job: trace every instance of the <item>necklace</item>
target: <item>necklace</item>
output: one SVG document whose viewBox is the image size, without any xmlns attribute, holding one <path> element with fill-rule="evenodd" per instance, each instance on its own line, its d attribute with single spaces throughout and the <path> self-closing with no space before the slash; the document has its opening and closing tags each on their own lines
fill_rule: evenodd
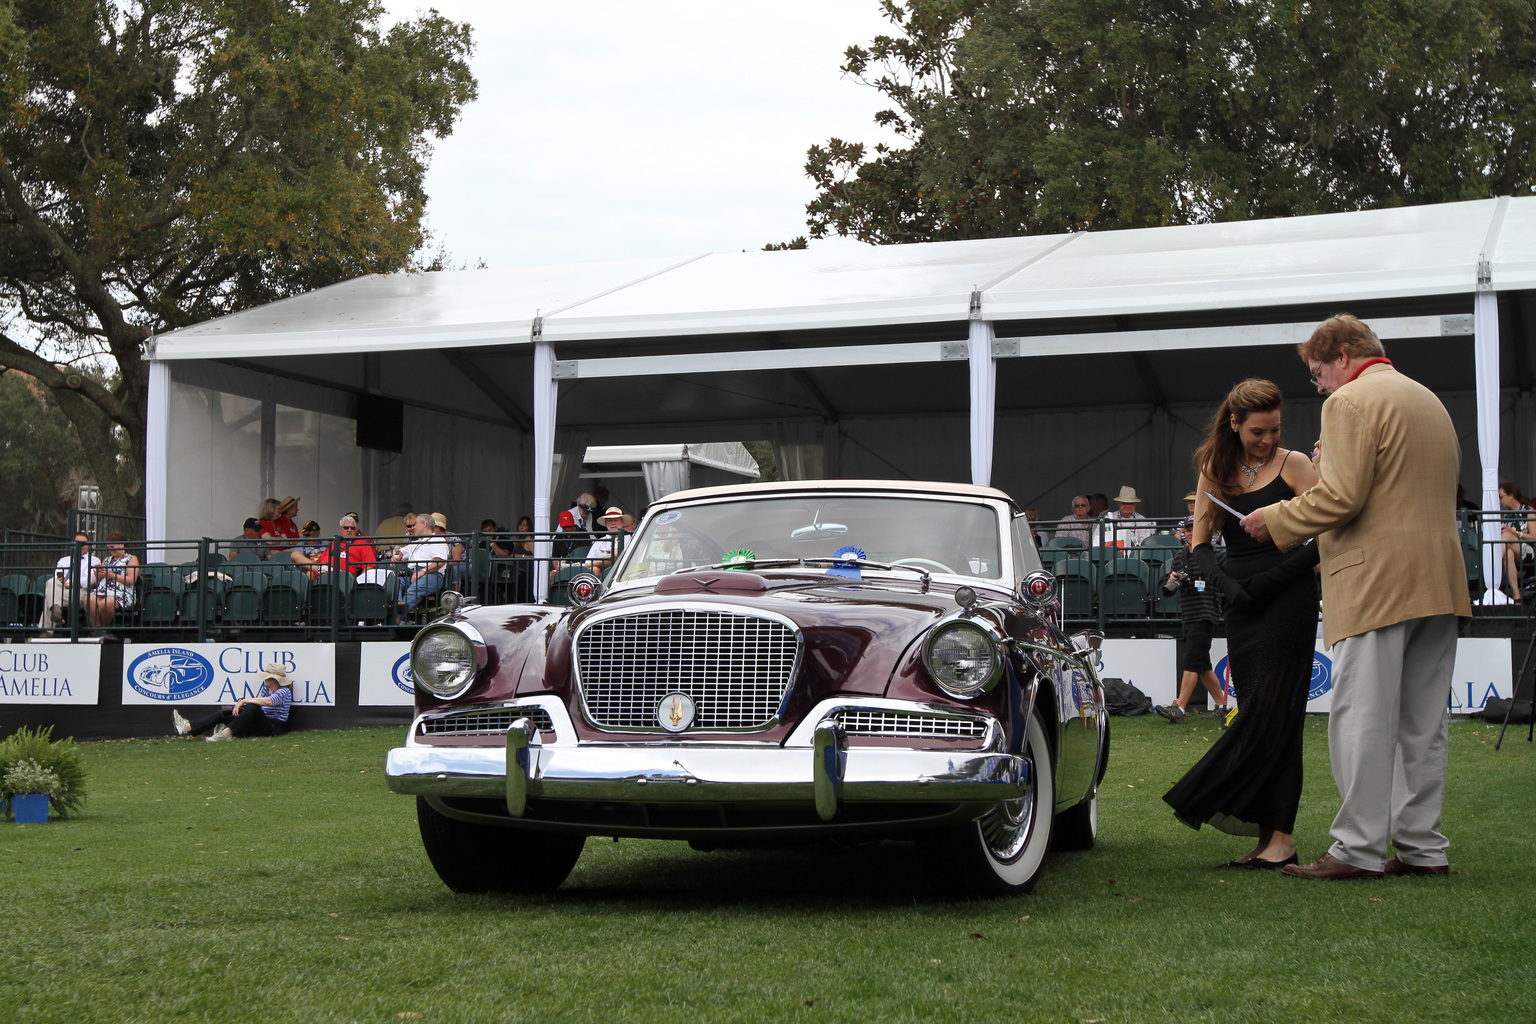
<svg viewBox="0 0 1536 1024">
<path fill-rule="evenodd" d="M 1257 462 L 1252 466 L 1240 464 L 1238 468 L 1246 476 L 1246 482 L 1245 487 L 1251 487 L 1258 471 L 1267 465 L 1273 456 L 1272 455 Z"/>
</svg>

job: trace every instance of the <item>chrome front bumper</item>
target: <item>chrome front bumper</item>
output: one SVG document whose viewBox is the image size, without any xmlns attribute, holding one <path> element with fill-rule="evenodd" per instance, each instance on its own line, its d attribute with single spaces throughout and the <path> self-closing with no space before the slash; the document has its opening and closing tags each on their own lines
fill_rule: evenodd
<svg viewBox="0 0 1536 1024">
<path fill-rule="evenodd" d="M 506 746 L 487 747 L 410 745 L 389 751 L 385 772 L 390 789 L 400 794 L 504 799 L 511 816 L 522 817 L 528 800 L 644 802 L 648 803 L 781 801 L 813 803 L 822 820 L 832 820 L 839 803 L 885 802 L 986 803 L 1019 797 L 1029 790 L 1032 765 L 1027 758 L 1002 752 L 1000 730 L 991 730 L 981 750 L 921 750 L 888 746 L 852 747 L 831 713 L 846 704 L 821 707 L 782 746 L 762 747 L 741 744 L 699 744 L 659 738 L 655 744 L 540 744 L 538 730 L 521 718 L 508 730 Z M 556 704 L 545 709 L 564 718 L 564 709 Z M 556 737 L 573 733 L 556 725 Z"/>
</svg>

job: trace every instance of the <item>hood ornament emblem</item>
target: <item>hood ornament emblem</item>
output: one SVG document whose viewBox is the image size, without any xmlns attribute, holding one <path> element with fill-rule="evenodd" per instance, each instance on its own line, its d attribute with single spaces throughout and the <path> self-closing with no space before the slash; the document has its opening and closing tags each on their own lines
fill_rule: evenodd
<svg viewBox="0 0 1536 1024">
<path fill-rule="evenodd" d="M 674 692 L 664 695 L 656 706 L 656 717 L 659 725 L 668 732 L 677 733 L 684 731 L 693 724 L 696 712 L 696 705 L 691 697 L 681 692 Z"/>
</svg>

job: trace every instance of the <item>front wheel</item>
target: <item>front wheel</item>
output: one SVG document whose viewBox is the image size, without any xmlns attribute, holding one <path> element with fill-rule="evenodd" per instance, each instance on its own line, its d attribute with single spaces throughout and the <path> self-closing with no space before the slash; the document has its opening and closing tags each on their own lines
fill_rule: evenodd
<svg viewBox="0 0 1536 1024">
<path fill-rule="evenodd" d="M 433 809 L 425 797 L 417 797 L 418 824 L 426 854 L 443 882 L 456 893 L 496 892 L 519 893 L 548 892 L 560 887 L 580 856 L 585 840 L 584 836 L 507 829 L 495 826 L 475 824 L 448 817 Z"/>
<path fill-rule="evenodd" d="M 932 879 L 941 890 L 955 896 L 980 897 L 1029 893 L 1035 886 L 1051 839 L 1055 796 L 1053 769 L 1045 731 L 1038 709 L 1031 706 L 1024 755 L 1031 763 L 1031 786 L 1022 797 L 1002 802 L 973 822 L 942 831 L 920 842 L 920 850 Z"/>
</svg>

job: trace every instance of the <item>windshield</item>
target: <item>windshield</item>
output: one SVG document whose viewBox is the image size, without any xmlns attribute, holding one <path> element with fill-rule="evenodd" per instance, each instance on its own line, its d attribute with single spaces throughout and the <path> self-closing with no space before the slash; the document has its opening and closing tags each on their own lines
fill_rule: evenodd
<svg viewBox="0 0 1536 1024">
<path fill-rule="evenodd" d="M 1002 575 L 999 517 L 994 507 L 981 503 L 885 495 L 843 496 L 808 495 L 778 498 L 719 502 L 669 510 L 650 519 L 627 549 L 620 577 L 621 582 L 668 574 L 679 569 L 724 562 L 745 551 L 755 560 L 840 557 L 852 550 L 863 560 L 911 565 L 932 572 L 996 579 Z"/>
</svg>

